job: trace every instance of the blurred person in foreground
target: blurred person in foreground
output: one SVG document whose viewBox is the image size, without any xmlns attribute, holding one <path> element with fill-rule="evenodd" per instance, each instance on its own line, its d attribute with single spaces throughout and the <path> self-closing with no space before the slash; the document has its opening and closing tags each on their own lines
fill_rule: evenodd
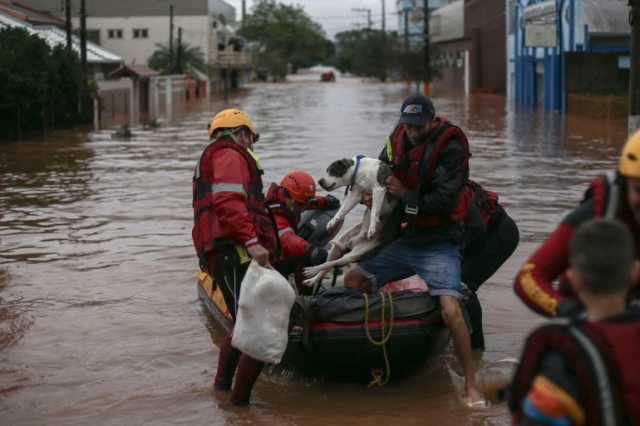
<svg viewBox="0 0 640 426">
<path fill-rule="evenodd" d="M 627 297 L 631 284 L 638 281 L 639 266 L 634 253 L 634 241 L 627 227 L 618 221 L 597 218 L 582 224 L 571 237 L 568 253 L 570 267 L 567 271 L 568 282 L 586 309 L 581 319 L 557 319 L 535 330 L 527 339 L 520 362 L 510 388 L 509 406 L 514 417 L 513 424 L 518 426 L 621 425 L 640 424 L 640 309 L 634 305 L 628 306 Z"/>
<path fill-rule="evenodd" d="M 580 205 L 567 216 L 524 264 L 515 278 L 514 287 L 516 293 L 525 304 L 538 313 L 547 316 L 572 316 L 581 310 L 580 302 L 564 277 L 569 264 L 569 242 L 576 228 L 582 223 L 594 218 L 616 218 L 626 225 L 635 247 L 636 257 L 640 251 L 640 132 L 636 132 L 626 142 L 619 160 L 617 171 L 598 176 L 593 180 Z M 638 298 L 638 282 L 634 282 L 628 300 Z M 553 283 L 559 281 L 557 286 Z"/>
</svg>

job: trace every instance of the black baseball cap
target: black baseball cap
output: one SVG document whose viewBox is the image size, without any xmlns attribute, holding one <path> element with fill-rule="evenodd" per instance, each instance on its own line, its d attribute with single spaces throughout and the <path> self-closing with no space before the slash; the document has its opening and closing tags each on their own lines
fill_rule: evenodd
<svg viewBox="0 0 640 426">
<path fill-rule="evenodd" d="M 415 94 L 406 98 L 403 103 L 401 109 L 401 116 L 399 122 L 401 124 L 406 124 L 418 126 L 422 126 L 433 119 L 435 116 L 435 108 L 431 100 L 426 96 L 419 94 Z"/>
</svg>

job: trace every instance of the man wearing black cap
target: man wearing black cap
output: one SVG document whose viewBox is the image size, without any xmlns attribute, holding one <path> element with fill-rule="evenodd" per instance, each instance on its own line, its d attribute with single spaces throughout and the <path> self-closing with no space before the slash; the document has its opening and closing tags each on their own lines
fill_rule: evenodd
<svg viewBox="0 0 640 426">
<path fill-rule="evenodd" d="M 428 283 L 431 295 L 439 297 L 444 322 L 451 331 L 455 348 L 464 369 L 468 401 L 471 406 L 482 406 L 484 402 L 475 382 L 469 331 L 463 318 L 458 299 L 462 297 L 461 276 L 461 254 L 460 247 L 464 231 L 463 220 L 467 215 L 471 201 L 472 192 L 468 184 L 469 170 L 469 154 L 468 141 L 462 130 L 436 115 L 434 106 L 430 99 L 421 95 L 412 95 L 403 101 L 399 123 L 387 140 L 380 158 L 391 165 L 393 173 L 385 182 L 388 192 L 403 202 L 406 226 L 400 237 L 388 245 L 373 257 L 361 262 L 349 271 L 345 277 L 345 284 L 356 287 L 377 289 L 389 282 L 416 274 Z"/>
</svg>

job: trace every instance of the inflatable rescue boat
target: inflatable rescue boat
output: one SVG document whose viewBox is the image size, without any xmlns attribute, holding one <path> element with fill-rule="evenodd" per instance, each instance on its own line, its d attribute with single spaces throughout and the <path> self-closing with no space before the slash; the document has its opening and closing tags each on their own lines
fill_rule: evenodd
<svg viewBox="0 0 640 426">
<path fill-rule="evenodd" d="M 449 333 L 441 318 L 439 303 L 429 295 L 427 286 L 417 275 L 406 279 L 389 283 L 377 294 L 366 294 L 336 285 L 336 279 L 316 295 L 308 296 L 297 296 L 290 318 L 288 346 L 280 366 L 308 376 L 325 377 L 341 380 L 371 380 L 383 385 L 391 376 L 404 375 L 416 369 L 431 355 L 441 352 L 448 342 Z M 216 322 L 228 332 L 232 327 L 232 319 L 221 292 L 207 273 L 199 272 L 197 282 L 198 293 L 206 308 Z M 306 225 L 313 224 L 313 230 L 304 238 L 316 243 L 327 236 L 322 234 L 324 224 L 332 215 L 321 216 L 322 211 L 303 219 L 300 229 L 303 234 Z"/>
</svg>

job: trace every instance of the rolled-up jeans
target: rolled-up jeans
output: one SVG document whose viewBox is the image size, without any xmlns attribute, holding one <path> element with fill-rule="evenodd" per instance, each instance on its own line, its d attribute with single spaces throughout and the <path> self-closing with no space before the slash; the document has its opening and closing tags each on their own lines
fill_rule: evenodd
<svg viewBox="0 0 640 426">
<path fill-rule="evenodd" d="M 389 282 L 405 278 L 415 274 L 419 276 L 427 283 L 431 295 L 436 296 L 449 295 L 460 299 L 464 293 L 461 284 L 461 252 L 458 246 L 446 241 L 432 242 L 417 242 L 405 237 L 401 237 L 388 245 L 374 256 L 356 265 L 356 270 L 370 282 L 373 289 L 379 289 Z"/>
</svg>

